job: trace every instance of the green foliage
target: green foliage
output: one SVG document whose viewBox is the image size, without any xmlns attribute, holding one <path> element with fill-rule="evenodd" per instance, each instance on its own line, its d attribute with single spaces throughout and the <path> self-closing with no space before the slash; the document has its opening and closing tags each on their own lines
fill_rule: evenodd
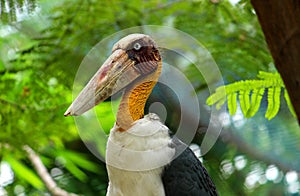
<svg viewBox="0 0 300 196">
<path fill-rule="evenodd" d="M 83 169 L 95 173 L 99 173 L 99 167 L 94 163 L 88 160 L 88 156 L 87 155 L 76 152 L 63 149 L 61 150 L 52 151 L 52 156 L 57 158 L 60 164 L 68 170 L 75 177 L 79 180 L 83 182 L 87 182 L 88 176 L 81 170 Z"/>
<path fill-rule="evenodd" d="M 189 4 L 192 4 L 186 8 L 187 12 L 177 12 L 178 17 L 175 20 L 175 26 L 181 30 L 192 35 L 200 41 L 211 53 L 220 69 L 225 80 L 231 83 L 244 78 L 253 78 L 259 70 L 268 70 L 268 66 L 272 60 L 265 42 L 263 33 L 260 29 L 260 26 L 254 13 L 250 1 L 242 1 L 234 7 L 228 1 L 224 1 L 213 3 L 210 1 L 198 1 Z M 199 75 L 194 79 L 199 81 Z"/>
<path fill-rule="evenodd" d="M 20 15 L 23 14 L 28 14 L 28 13 L 33 11 L 36 7 L 36 0 L 26 0 L 28 1 L 23 0 L 13 1 L 9 0 L 3 1 L 5 0 L 1 0 L 0 3 L 0 10 L 1 22 L 4 23 L 13 22 L 20 19 Z"/>
<path fill-rule="evenodd" d="M 258 75 L 257 74 L 258 79 L 254 80 L 249 80 L 234 82 L 234 83 L 223 86 L 217 88 L 215 93 L 212 94 L 207 100 L 207 104 L 210 105 L 216 104 L 216 108 L 219 109 L 223 106 L 227 99 L 227 105 L 230 115 L 235 115 L 237 108 L 237 96 L 239 101 L 240 107 L 245 117 L 249 118 L 254 116 L 258 111 L 263 97 L 266 91 L 267 93 L 267 98 L 268 106 L 265 115 L 266 118 L 270 120 L 275 117 L 278 112 L 280 108 L 281 99 L 280 99 L 282 88 L 284 89 L 284 97 L 291 112 L 295 117 L 295 114 L 288 95 L 283 82 L 279 74 L 280 73 L 272 73 L 260 71 Z"/>
<path fill-rule="evenodd" d="M 37 189 L 41 190 L 45 188 L 43 183 L 37 175 L 29 168 L 25 165 L 19 160 L 10 155 L 6 155 L 3 160 L 9 163 L 17 177 L 22 180 L 30 184 Z"/>
<path fill-rule="evenodd" d="M 269 71 L 272 60 L 258 22 L 249 1 L 243 0 L 233 7 L 228 1 L 171 1 L 163 0 L 143 1 L 139 0 L 125 1 L 117 0 L 113 1 L 51 0 L 30 1 L 10 1 L 11 13 L 3 12 L 3 1 L 1 1 L 0 56 L 0 158 L 5 159 L 9 156 L 14 161 L 8 160 L 15 171 L 16 177 L 13 183 L 4 187 L 9 195 L 14 195 L 16 186 L 21 185 L 25 187 L 24 195 L 43 195 L 46 191 L 39 185 L 35 172 L 22 149 L 23 145 L 30 145 L 41 157 L 48 170 L 57 169 L 61 171 L 60 175 L 54 177 L 59 186 L 69 191 L 85 195 L 105 195 L 107 184 L 105 165 L 91 154 L 80 141 L 83 135 L 88 139 L 92 138 L 101 155 L 105 154 L 106 136 L 115 121 L 110 103 L 104 103 L 95 109 L 103 130 L 93 132 L 88 117 L 83 125 L 85 133 L 78 135 L 76 126 L 72 118 L 64 118 L 63 113 L 72 101 L 72 84 L 78 68 L 83 58 L 94 45 L 109 35 L 123 29 L 140 25 L 164 25 L 174 27 L 187 33 L 199 40 L 212 54 L 226 81 L 232 82 L 246 78 L 253 78 L 259 70 Z M 228 137 L 223 137 L 209 154 L 205 156 L 205 164 L 220 191 L 221 195 L 271 195 L 274 183 L 270 181 L 249 188 L 245 186 L 246 178 L 254 172 L 253 163 L 263 165 L 263 172 L 272 159 L 282 168 L 297 169 L 299 164 L 296 144 L 300 137 L 298 132 L 289 116 L 282 115 L 270 124 L 256 114 L 252 119 L 256 122 L 240 127 L 244 135 L 231 127 L 225 133 L 234 133 Z M 277 103 L 279 89 L 273 88 L 269 91 L 265 88 L 245 88 L 243 92 L 237 89 L 217 103 L 217 108 L 227 102 L 231 115 L 237 110 L 238 98 L 242 108 L 250 115 L 254 115 L 262 103 L 263 94 Z M 202 91 L 207 91 L 207 87 L 193 66 L 188 66 L 184 72 L 202 98 Z M 248 162 L 245 168 L 226 175 L 222 169 L 226 159 L 234 165 L 234 158 L 242 153 Z M 19 18 L 15 15 L 17 6 L 24 7 L 24 12 L 31 12 Z M 278 109 L 278 104 L 269 105 L 268 116 L 274 115 Z M 201 118 L 201 127 L 207 127 L 207 123 L 202 120 L 210 115 L 204 112 Z M 287 192 L 285 182 L 281 179 L 282 190 L 279 194 Z M 291 103 L 284 89 L 284 96 L 291 109 Z M 21 177 L 28 173 L 31 179 L 27 181 Z M 205 105 L 200 98 L 200 105 Z M 200 144 L 202 140 L 194 140 Z M 278 148 L 274 151 L 274 143 Z M 290 161 L 296 165 L 288 164 Z M 266 151 L 271 147 L 272 151 Z M 265 161 L 262 157 L 267 157 Z"/>
</svg>

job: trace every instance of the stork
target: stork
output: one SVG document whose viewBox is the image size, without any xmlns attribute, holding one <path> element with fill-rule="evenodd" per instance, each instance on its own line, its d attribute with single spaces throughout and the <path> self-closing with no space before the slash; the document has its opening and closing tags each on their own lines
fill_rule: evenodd
<svg viewBox="0 0 300 196">
<path fill-rule="evenodd" d="M 116 117 L 116 122 L 110 132 L 107 145 L 106 155 L 106 159 L 109 181 L 109 185 L 107 191 L 107 195 L 112 196 L 120 195 L 129 196 L 146 196 L 155 195 L 159 196 L 168 195 L 172 196 L 197 195 L 217 195 L 217 190 L 208 173 L 199 160 L 189 148 L 177 138 L 169 136 L 169 129 L 162 123 L 157 115 L 153 113 L 144 116 L 144 109 L 147 99 L 158 80 L 162 67 L 162 60 L 158 47 L 154 41 L 150 36 L 142 34 L 131 34 L 119 40 L 113 47 L 111 56 L 104 63 L 79 94 L 78 96 L 64 114 L 66 116 L 74 116 L 82 114 L 119 91 L 124 90 Z"/>
</svg>

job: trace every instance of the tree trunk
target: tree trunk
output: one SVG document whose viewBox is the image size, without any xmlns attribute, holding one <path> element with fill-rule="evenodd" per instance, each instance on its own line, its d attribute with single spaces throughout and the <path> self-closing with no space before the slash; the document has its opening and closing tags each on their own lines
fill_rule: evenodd
<svg viewBox="0 0 300 196">
<path fill-rule="evenodd" d="M 281 75 L 290 96 L 291 101 L 293 105 L 298 118 L 298 123 L 300 123 L 300 0 L 250 0 L 255 10 L 262 28 L 267 43 L 274 60 L 277 69 Z"/>
</svg>

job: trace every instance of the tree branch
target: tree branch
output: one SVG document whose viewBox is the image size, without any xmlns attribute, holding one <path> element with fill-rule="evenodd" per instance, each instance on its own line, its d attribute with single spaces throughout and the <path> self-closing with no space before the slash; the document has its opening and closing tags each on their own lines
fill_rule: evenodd
<svg viewBox="0 0 300 196">
<path fill-rule="evenodd" d="M 77 194 L 72 193 L 68 193 L 68 192 L 58 187 L 56 183 L 52 178 L 48 172 L 46 168 L 42 162 L 40 158 L 32 148 L 27 145 L 23 146 L 23 148 L 27 153 L 29 159 L 33 165 L 38 174 L 44 183 L 51 194 L 55 196 L 77 196 Z"/>
<path fill-rule="evenodd" d="M 289 94 L 296 113 L 298 118 L 298 123 L 300 123 L 300 94 L 299 96 L 300 88 L 300 40 L 300 0 L 250 0 L 253 6 L 257 15 L 266 39 L 266 40 L 275 63 L 275 65 L 281 75 Z"/>
</svg>

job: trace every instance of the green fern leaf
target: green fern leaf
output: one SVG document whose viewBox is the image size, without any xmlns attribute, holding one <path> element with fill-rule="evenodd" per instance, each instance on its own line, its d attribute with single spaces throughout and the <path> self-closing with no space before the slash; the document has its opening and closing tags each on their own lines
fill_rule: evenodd
<svg viewBox="0 0 300 196">
<path fill-rule="evenodd" d="M 265 117 L 269 119 L 270 114 L 272 111 L 274 107 L 273 96 L 274 98 L 274 88 L 269 88 L 268 91 L 268 98 L 267 96 L 268 101 L 268 105 L 267 110 L 265 114 Z"/>
<path fill-rule="evenodd" d="M 280 107 L 280 99 L 281 87 L 275 86 L 276 87 L 269 88 L 268 91 L 268 105 L 267 110 L 265 114 L 265 117 L 269 120 L 270 120 L 275 117 L 275 116 L 278 112 Z"/>
<path fill-rule="evenodd" d="M 237 107 L 237 93 L 231 93 L 230 95 L 229 93 L 227 100 L 227 104 L 230 115 L 234 115 L 236 113 Z"/>
<path fill-rule="evenodd" d="M 215 93 L 209 96 L 206 101 L 207 105 L 211 105 L 215 104 L 220 101 L 224 99 L 225 97 L 226 99 L 226 95 L 225 86 L 221 86 L 217 88 Z"/>
<path fill-rule="evenodd" d="M 251 91 L 247 89 L 248 90 L 242 90 L 239 92 L 239 96 L 240 104 L 242 112 L 244 115 L 245 116 L 246 116 L 248 111 L 250 107 L 250 93 Z"/>
<path fill-rule="evenodd" d="M 290 98 L 286 89 L 284 89 L 284 97 L 288 106 L 289 109 L 291 113 L 294 117 L 296 117 L 296 113 L 295 112 L 292 104 Z"/>
<path fill-rule="evenodd" d="M 259 71 L 258 75 L 257 76 L 258 78 L 264 80 L 273 79 L 274 77 L 274 73 L 267 72 L 263 71 Z"/>
<path fill-rule="evenodd" d="M 222 104 L 223 106 L 226 101 L 226 96 L 225 96 L 220 100 L 219 99 L 218 103 L 216 103 L 216 109 L 219 110 L 222 106 Z"/>
<path fill-rule="evenodd" d="M 216 104 L 216 108 L 220 109 L 227 99 L 227 104 L 230 115 L 235 115 L 237 108 L 237 97 L 239 100 L 240 105 L 243 115 L 248 118 L 252 117 L 256 114 L 259 109 L 265 90 L 267 90 L 267 96 L 268 106 L 266 111 L 265 116 L 269 120 L 275 117 L 278 112 L 280 108 L 280 101 L 281 89 L 285 87 L 279 73 L 273 73 L 261 71 L 257 74 L 258 79 L 254 80 L 248 80 L 235 82 L 231 84 L 217 88 L 215 93 L 210 96 L 207 100 L 207 104 L 210 105 Z M 296 116 L 293 107 L 285 89 L 284 94 L 285 99 L 290 110 L 293 115 Z"/>
<path fill-rule="evenodd" d="M 252 91 L 251 100 L 251 105 L 248 111 L 246 116 L 250 118 L 251 117 L 252 117 L 256 114 L 259 109 L 261 102 L 262 99 L 265 91 L 265 88 L 257 88 Z"/>
<path fill-rule="evenodd" d="M 275 81 L 276 82 L 280 82 L 278 83 L 283 84 L 280 74 L 276 72 L 276 73 L 269 72 L 259 71 L 259 74 L 257 76 L 259 79 L 268 81 L 271 80 Z"/>
</svg>

